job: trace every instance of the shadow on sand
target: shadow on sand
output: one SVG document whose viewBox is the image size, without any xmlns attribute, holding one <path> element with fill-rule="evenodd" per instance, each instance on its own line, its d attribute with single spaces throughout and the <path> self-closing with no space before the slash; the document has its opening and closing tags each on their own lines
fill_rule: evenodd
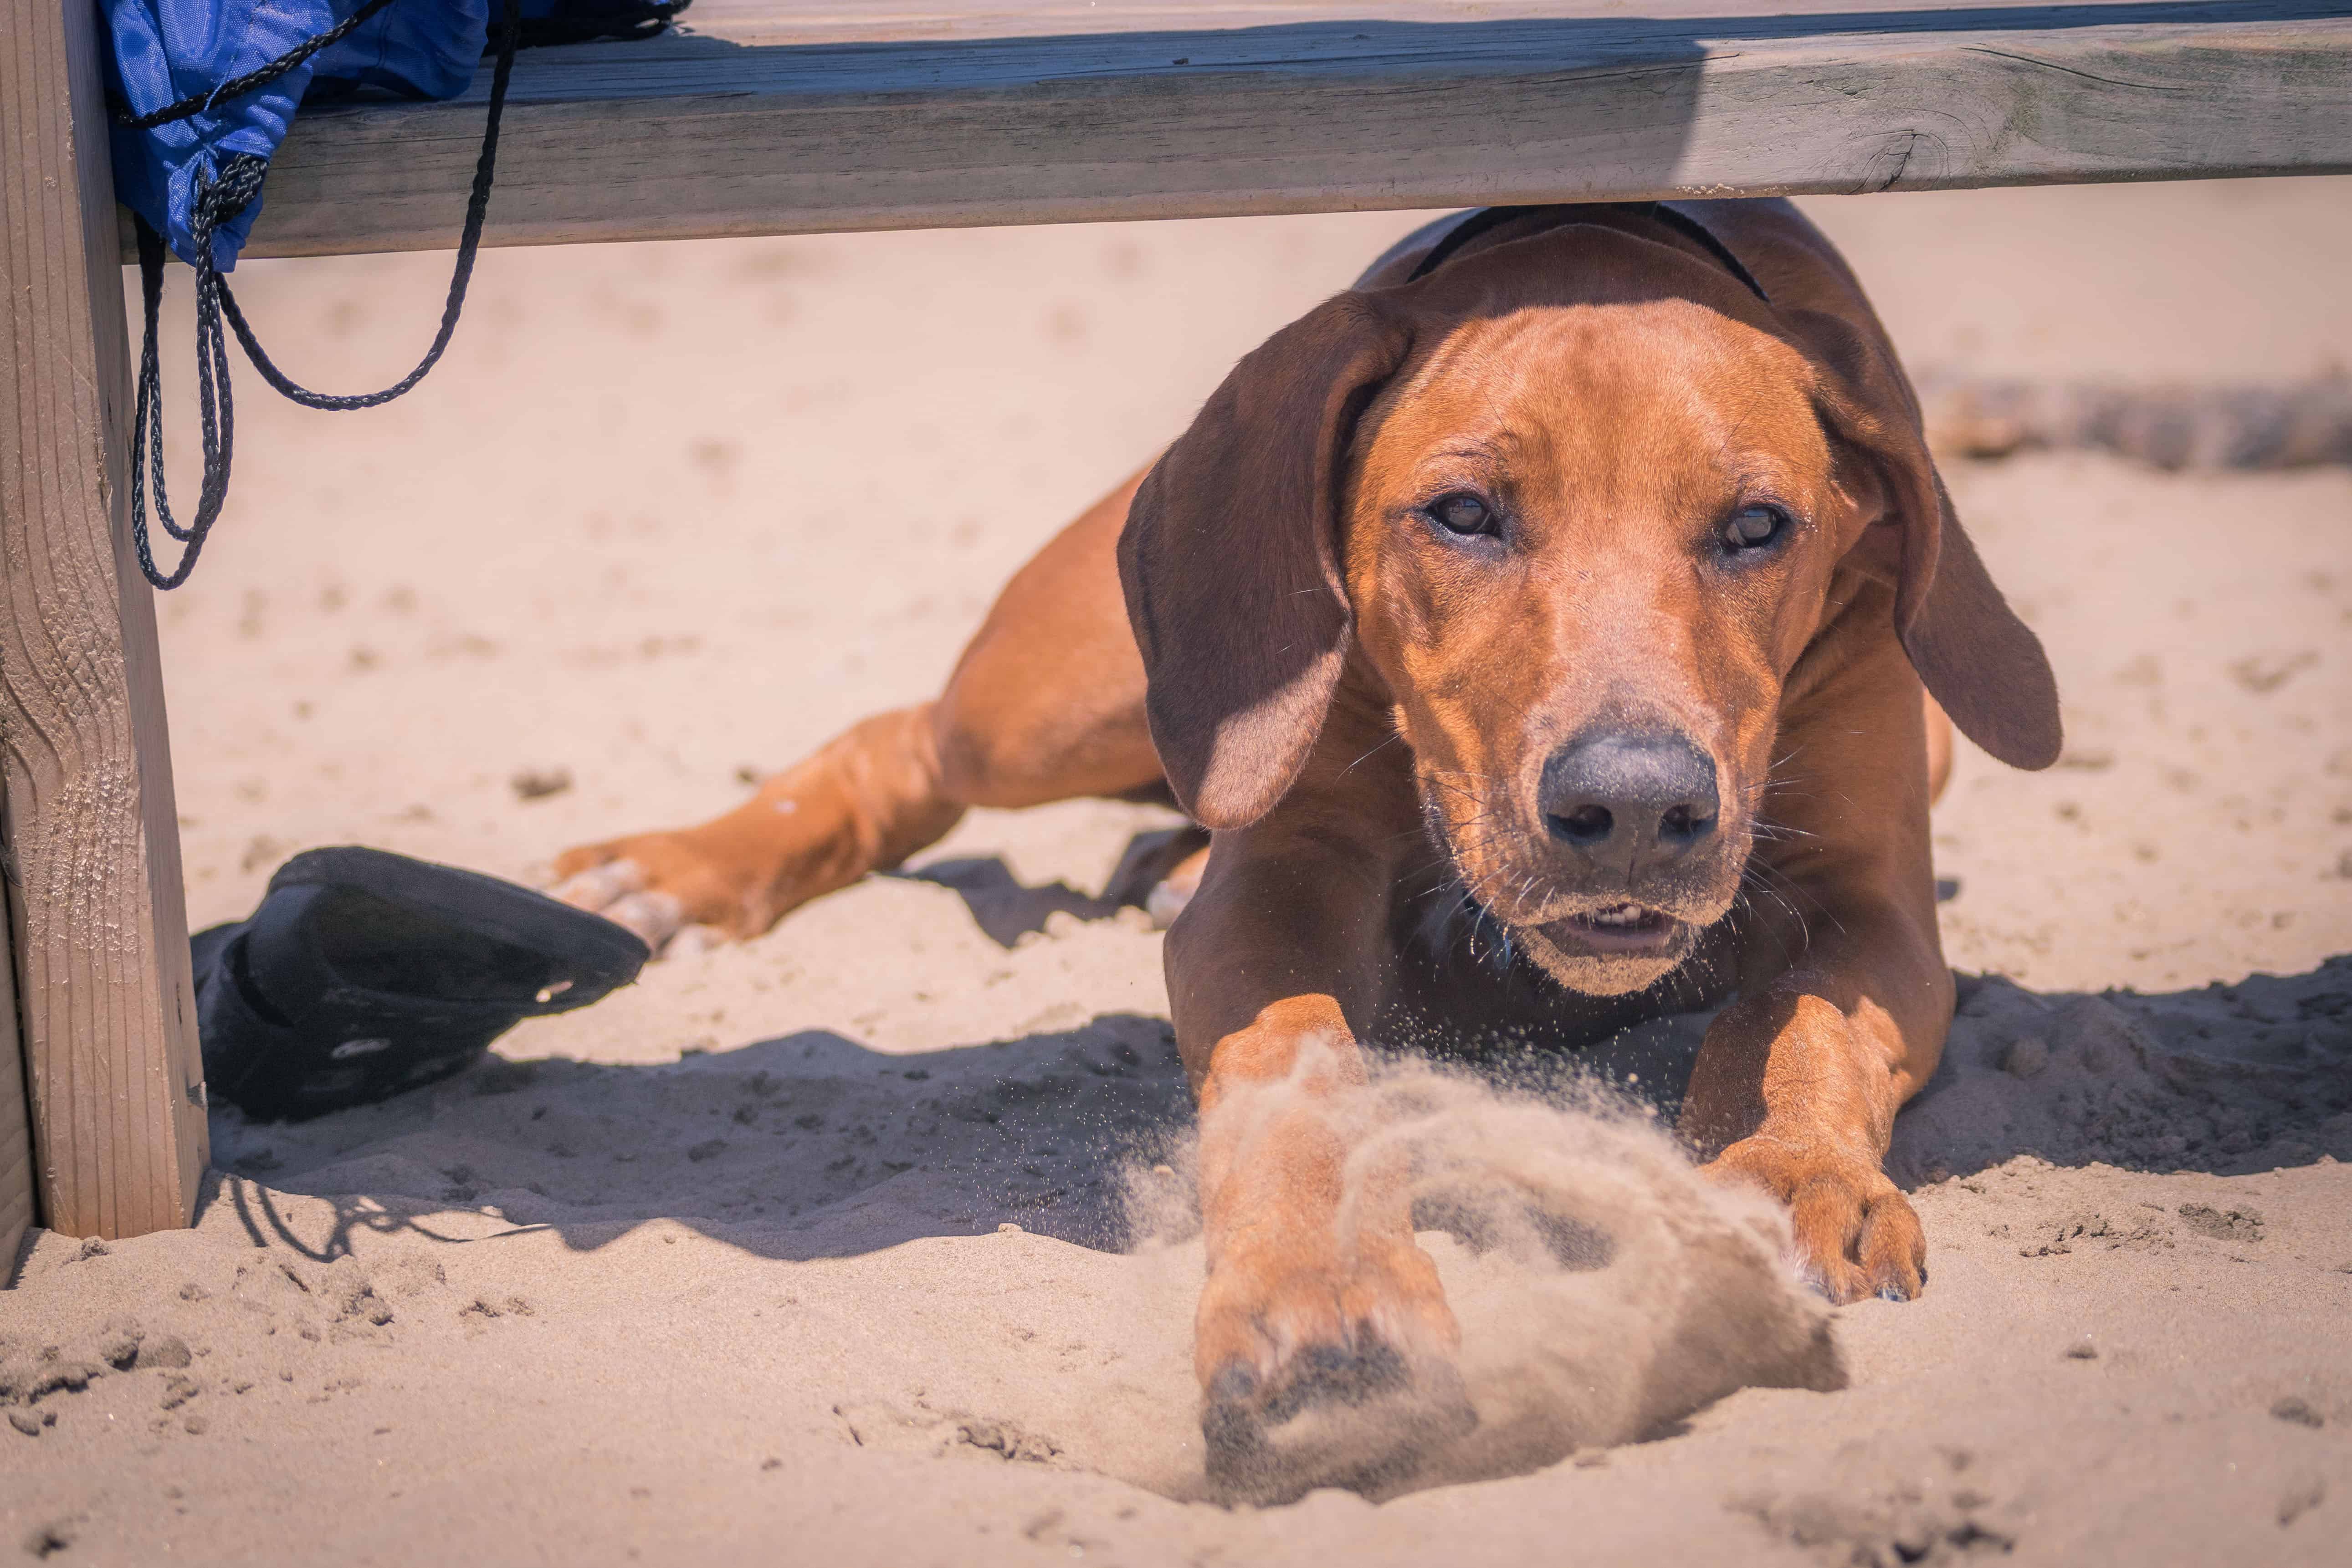
<svg viewBox="0 0 2352 1568">
<path fill-rule="evenodd" d="M 865 1254 L 919 1237 L 982 1234 L 1006 1224 L 1096 1249 L 1127 1247 L 1139 1197 L 1157 1218 L 1188 1211 L 1192 1100 L 1167 1022 L 1115 1013 L 1076 1028 L 919 1054 L 882 1054 L 833 1032 L 809 1031 L 654 1067 L 489 1058 L 458 1079 L 394 1101 L 296 1125 L 250 1125 L 226 1110 L 214 1116 L 215 1157 L 225 1168 L 206 1201 L 232 1203 L 250 1234 L 332 1258 L 354 1229 L 408 1230 L 426 1238 L 479 1232 L 483 1218 L 560 1232 L 571 1246 L 591 1249 L 653 1218 L 675 1219 L 762 1256 L 796 1259 Z M 2036 994 L 1999 977 L 1963 977 L 1958 1015 L 1939 1071 L 1898 1121 L 1887 1168 L 1906 1187 L 1969 1173 L 2028 1153 L 2055 1164 L 2233 1173 L 2352 1157 L 2352 955 L 2304 973 L 2170 994 Z M 1698 1015 L 1654 1021 L 1593 1048 L 1520 1058 L 1497 1068 L 1504 1086 L 1597 1079 L 1672 1115 L 1707 1020 Z M 1056 912 L 1100 920 L 1125 900 L 1021 886 L 999 860 L 936 864 L 921 875 L 961 892 L 990 936 L 1008 944 Z M 278 1194 L 329 1200 L 338 1220 L 325 1241 L 297 1241 Z"/>
</svg>

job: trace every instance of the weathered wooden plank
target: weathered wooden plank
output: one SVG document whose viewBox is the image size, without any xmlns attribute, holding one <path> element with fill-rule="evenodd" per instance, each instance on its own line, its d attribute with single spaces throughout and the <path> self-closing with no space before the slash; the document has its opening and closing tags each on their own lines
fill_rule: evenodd
<svg viewBox="0 0 2352 1568">
<path fill-rule="evenodd" d="M 42 1224 L 71 1235 L 121 1237 L 186 1224 L 208 1152 L 170 763 L 151 592 L 132 562 L 126 526 L 127 447 L 132 394 L 93 0 L 0 0 L 0 831 L 15 877 L 8 900 Z"/>
<path fill-rule="evenodd" d="M 870 0 L 815 12 L 767 0 L 700 0 L 680 37 L 526 52 L 517 68 L 487 237 L 502 244 L 1726 194 L 1784 194 L 2352 170 L 2352 25 L 2340 5 L 2305 3 L 1863 8 L 1837 0 L 1798 15 L 1730 15 L 1690 0 L 1645 5 L 1643 17 L 1521 3 L 1296 4 L 955 6 L 920 16 Z M 249 255 L 306 255 L 452 246 L 478 143 L 487 70 L 467 99 L 440 105 L 383 102 L 306 109 L 271 173 Z"/>
</svg>

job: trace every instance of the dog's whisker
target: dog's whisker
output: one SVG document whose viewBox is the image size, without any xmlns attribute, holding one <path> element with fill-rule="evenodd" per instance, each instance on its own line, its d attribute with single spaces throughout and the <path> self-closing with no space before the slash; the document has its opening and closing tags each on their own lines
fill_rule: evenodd
<svg viewBox="0 0 2352 1568">
<path fill-rule="evenodd" d="M 1403 738 L 1402 731 L 1391 731 L 1391 733 L 1359 756 L 1340 772 L 1339 777 L 1343 778 L 1357 766 L 1376 753 Z"/>
<path fill-rule="evenodd" d="M 1802 914 L 1783 896 L 1760 881 L 1753 884 L 1743 882 L 1740 898 L 1752 910 L 1757 908 L 1750 892 L 1771 898 L 1799 926 L 1801 948 L 1810 948 L 1810 933 Z M 1796 956 L 1790 952 L 1780 921 L 1764 917 L 1761 921 L 1766 932 L 1771 936 L 1780 949 L 1783 965 L 1794 964 Z"/>
</svg>

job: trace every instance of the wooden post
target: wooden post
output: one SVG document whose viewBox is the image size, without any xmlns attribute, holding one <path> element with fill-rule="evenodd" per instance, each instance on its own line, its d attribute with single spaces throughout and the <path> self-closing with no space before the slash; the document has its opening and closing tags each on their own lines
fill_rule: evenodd
<svg viewBox="0 0 2352 1568">
<path fill-rule="evenodd" d="M 68 1235 L 117 1237 L 189 1224 L 209 1151 L 152 595 L 136 566 L 127 531 L 127 463 L 132 387 L 100 66 L 103 39 L 95 0 L 0 0 L 0 849 L 5 849 L 17 1019 L 28 1094 L 40 1223 Z"/>
</svg>

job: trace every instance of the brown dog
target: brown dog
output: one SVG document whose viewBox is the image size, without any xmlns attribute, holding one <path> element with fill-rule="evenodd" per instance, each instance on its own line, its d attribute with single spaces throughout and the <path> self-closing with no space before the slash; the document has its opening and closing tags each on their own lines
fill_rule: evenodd
<svg viewBox="0 0 2352 1568">
<path fill-rule="evenodd" d="M 1761 1184 L 1790 1205 L 1798 1244 L 1831 1298 L 1912 1297 L 1926 1280 L 1920 1223 L 1880 1167 L 1896 1110 L 1935 1069 L 1953 1005 L 1931 889 L 1927 809 L 1944 764 L 1940 713 L 2009 763 L 2045 767 L 2060 749 L 2056 692 L 2041 648 L 1985 574 L 1928 458 L 1912 392 L 1861 289 L 1824 238 L 1784 202 L 1486 210 L 1431 226 L 1241 363 L 1157 465 L 1070 525 L 1009 584 L 937 702 L 866 721 L 714 823 L 571 851 L 564 893 L 663 941 L 686 922 L 739 937 L 940 837 L 965 809 L 1166 789 L 1213 839 L 1165 954 L 1179 1044 L 1200 1100 L 1208 1275 L 1196 1330 L 1212 1439 L 1399 1363 L 1444 1373 L 1458 1331 L 1402 1206 L 1335 1227 L 1343 1147 L 1311 1113 L 1239 1133 L 1217 1114 L 1236 1086 L 1302 1075 L 1307 1089 L 1363 1079 L 1359 1039 L 1515 1037 L 1573 1047 L 1648 1016 L 1737 995 L 1706 1031 L 1681 1122 L 1721 1173 Z"/>
</svg>

